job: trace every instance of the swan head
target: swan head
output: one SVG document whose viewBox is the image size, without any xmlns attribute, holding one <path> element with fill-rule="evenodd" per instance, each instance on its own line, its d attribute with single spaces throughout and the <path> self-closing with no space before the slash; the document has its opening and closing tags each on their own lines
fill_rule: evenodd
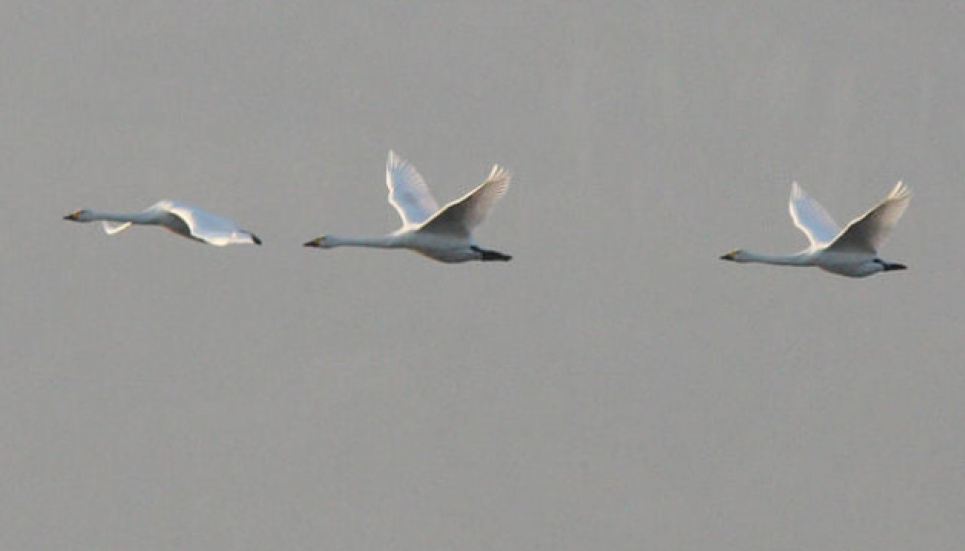
<svg viewBox="0 0 965 551">
<path fill-rule="evenodd" d="M 331 248 L 335 246 L 330 239 L 327 239 L 327 236 L 321 236 L 305 243 L 302 245 L 306 247 L 327 248 Z"/>
<path fill-rule="evenodd" d="M 719 257 L 721 260 L 725 260 L 739 262 L 748 262 L 749 260 L 745 252 L 741 249 L 735 249 Z"/>
<path fill-rule="evenodd" d="M 68 220 L 80 222 L 86 222 L 90 221 L 90 211 L 82 209 L 73 212 L 63 217 L 64 220 Z"/>
</svg>

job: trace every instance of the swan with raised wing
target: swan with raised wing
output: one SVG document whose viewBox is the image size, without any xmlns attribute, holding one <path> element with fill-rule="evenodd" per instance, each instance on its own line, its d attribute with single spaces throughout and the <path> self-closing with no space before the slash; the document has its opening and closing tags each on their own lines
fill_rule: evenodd
<svg viewBox="0 0 965 551">
<path fill-rule="evenodd" d="M 723 255 L 720 259 L 744 263 L 759 263 L 792 266 L 815 266 L 827 272 L 855 278 L 865 277 L 876 273 L 906 269 L 904 265 L 887 261 L 878 256 L 878 250 L 884 243 L 909 204 L 911 193 L 903 183 L 899 182 L 888 196 L 879 204 L 861 216 L 853 220 L 842 230 L 822 206 L 804 192 L 798 184 L 794 181 L 790 197 L 789 210 L 794 223 L 808 238 L 810 246 L 800 253 L 784 256 L 763 255 L 738 249 Z"/>
<path fill-rule="evenodd" d="M 440 262 L 455 263 L 475 260 L 486 261 L 508 261 L 512 257 L 497 251 L 483 249 L 473 240 L 472 231 L 482 222 L 493 207 L 506 194 L 512 175 L 496 164 L 486 181 L 461 198 L 439 208 L 421 175 L 408 163 L 390 150 L 388 157 L 386 175 L 389 202 L 398 212 L 402 220 L 402 227 L 388 235 L 373 237 L 345 237 L 326 235 L 307 242 L 304 246 L 325 249 L 346 246 L 391 249 L 408 249 Z"/>
</svg>

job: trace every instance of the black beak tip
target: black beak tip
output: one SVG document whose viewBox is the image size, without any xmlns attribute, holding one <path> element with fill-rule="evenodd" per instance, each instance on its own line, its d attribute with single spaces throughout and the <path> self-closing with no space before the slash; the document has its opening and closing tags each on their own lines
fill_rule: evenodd
<svg viewBox="0 0 965 551">
<path fill-rule="evenodd" d="M 251 235 L 253 243 L 260 246 L 261 244 L 262 246 L 262 240 L 257 236 L 253 234 Z"/>
</svg>

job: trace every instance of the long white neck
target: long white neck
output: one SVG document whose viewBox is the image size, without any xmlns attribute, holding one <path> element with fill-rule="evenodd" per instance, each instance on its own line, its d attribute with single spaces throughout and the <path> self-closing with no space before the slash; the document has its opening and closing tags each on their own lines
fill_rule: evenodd
<svg viewBox="0 0 965 551">
<path fill-rule="evenodd" d="M 96 221 L 102 221 L 141 224 L 154 224 L 158 223 L 158 219 L 157 214 L 151 211 L 145 211 L 137 213 L 114 213 L 95 211 L 86 211 L 80 220 L 85 222 Z"/>
<path fill-rule="evenodd" d="M 766 255 L 746 251 L 742 251 L 734 258 L 737 262 L 748 263 L 761 263 L 775 265 L 798 266 L 813 266 L 814 262 L 811 254 L 806 251 L 792 255 Z"/>
<path fill-rule="evenodd" d="M 340 246 L 355 247 L 382 248 L 384 249 L 397 248 L 403 246 L 399 239 L 394 235 L 389 235 L 373 237 L 346 237 L 329 235 L 325 237 L 325 244 L 329 247 L 342 247 Z"/>
</svg>

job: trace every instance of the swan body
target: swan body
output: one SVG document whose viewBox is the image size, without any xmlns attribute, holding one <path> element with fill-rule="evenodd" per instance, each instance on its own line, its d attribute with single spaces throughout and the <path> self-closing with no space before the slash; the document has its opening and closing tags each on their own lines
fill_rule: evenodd
<svg viewBox="0 0 965 551">
<path fill-rule="evenodd" d="M 809 240 L 811 246 L 797 254 L 784 256 L 765 255 L 737 249 L 724 255 L 720 259 L 744 263 L 758 263 L 793 266 L 814 266 L 831 273 L 856 278 L 864 277 L 881 272 L 906 269 L 904 265 L 886 261 L 880 258 L 877 251 L 884 243 L 907 208 L 912 195 L 903 183 L 899 182 L 888 196 L 879 204 L 841 229 L 822 206 L 804 192 L 795 181 L 792 185 L 789 209 L 793 221 Z"/>
<path fill-rule="evenodd" d="M 439 208 L 421 175 L 408 163 L 390 150 L 387 163 L 386 176 L 389 203 L 396 209 L 402 220 L 402 227 L 388 235 L 373 237 L 345 237 L 330 235 L 322 236 L 305 243 L 305 247 L 330 248 L 347 246 L 389 249 L 407 249 L 441 262 L 456 263 L 474 260 L 489 261 L 508 261 L 512 257 L 496 251 L 483 249 L 476 244 L 471 231 L 480 224 L 495 204 L 506 194 L 512 175 L 496 164 L 486 181 L 461 198 Z"/>
<path fill-rule="evenodd" d="M 79 222 L 101 221 L 107 235 L 114 235 L 129 228 L 133 225 L 155 225 L 160 226 L 182 236 L 201 242 L 217 246 L 225 246 L 231 244 L 261 244 L 261 240 L 253 234 L 241 228 L 232 221 L 205 211 L 196 207 L 172 200 L 163 200 L 140 212 L 128 214 L 113 213 L 88 210 L 79 210 L 67 215 L 64 219 Z"/>
</svg>

